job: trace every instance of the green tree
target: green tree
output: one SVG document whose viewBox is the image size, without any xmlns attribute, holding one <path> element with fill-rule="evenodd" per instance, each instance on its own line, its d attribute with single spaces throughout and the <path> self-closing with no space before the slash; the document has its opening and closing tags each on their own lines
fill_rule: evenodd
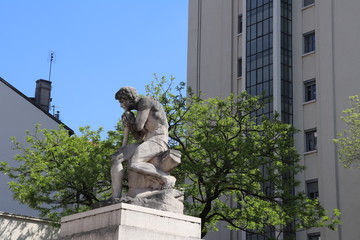
<svg viewBox="0 0 360 240">
<path fill-rule="evenodd" d="M 293 144 L 293 135 L 297 132 L 293 127 L 278 120 L 277 116 L 270 118 L 263 117 L 257 125 L 252 113 L 262 109 L 265 104 L 257 97 L 251 97 L 245 93 L 238 96 L 232 95 L 224 99 L 214 98 L 203 100 L 195 96 L 189 90 L 187 98 L 182 95 L 186 84 L 181 84 L 176 88 L 177 94 L 173 95 L 165 78 L 160 78 L 157 83 L 153 83 L 148 86 L 148 92 L 157 98 L 165 107 L 169 120 L 170 136 L 172 140 L 172 144 L 182 152 L 182 163 L 177 174 L 187 179 L 180 185 L 185 189 L 187 214 L 200 217 L 202 221 L 202 236 L 215 229 L 217 221 L 225 221 L 230 229 L 249 231 L 269 235 L 268 229 L 280 233 L 285 232 L 286 239 L 291 239 L 291 231 L 298 231 L 314 227 L 326 227 L 334 228 L 338 221 L 339 212 L 335 209 L 333 218 L 329 218 L 317 199 L 308 199 L 303 192 L 294 192 L 299 183 L 293 176 L 301 172 L 304 168 L 299 162 L 299 156 Z"/>
<path fill-rule="evenodd" d="M 360 100 L 358 95 L 349 97 L 350 101 L 351 107 L 343 111 L 344 115 L 340 118 L 345 122 L 348 129 L 339 134 L 337 139 L 334 139 L 334 141 L 337 145 L 339 149 L 339 156 L 340 160 L 344 165 L 346 167 L 355 166 L 360 167 L 360 147 L 359 149 L 360 143 Z"/>
<path fill-rule="evenodd" d="M 292 135 L 297 132 L 294 128 L 281 122 L 276 118 L 263 118 L 260 124 L 256 124 L 252 112 L 262 109 L 263 105 L 261 99 L 243 94 L 239 96 L 232 95 L 225 99 L 211 99 L 203 100 L 195 96 L 190 92 L 184 97 L 185 84 L 181 83 L 172 90 L 173 78 L 168 82 L 164 77 L 147 86 L 147 93 L 159 99 L 167 113 L 169 122 L 170 146 L 182 151 L 182 163 L 175 173 L 178 177 L 178 187 L 184 188 L 186 199 L 186 213 L 201 218 L 203 237 L 209 231 L 215 230 L 217 221 L 225 221 L 231 229 L 257 232 L 266 235 L 268 229 L 283 233 L 290 229 L 297 230 L 326 226 L 332 228 L 338 223 L 336 210 L 334 219 L 327 217 L 318 200 L 308 199 L 304 193 L 292 191 L 300 184 L 292 177 L 304 169 L 299 163 L 299 156 L 294 148 Z M 108 133 L 108 137 L 104 141 L 100 137 L 101 130 L 93 131 L 88 127 L 81 129 L 81 135 L 70 136 L 66 130 L 45 130 L 38 127 L 35 134 L 28 133 L 26 147 L 14 139 L 15 149 L 21 151 L 14 159 L 20 162 L 18 167 L 13 167 L 1 162 L 0 171 L 17 180 L 9 183 L 15 199 L 40 211 L 41 216 L 54 219 L 76 212 L 87 210 L 95 202 L 110 197 L 110 156 L 119 147 L 123 132 L 120 123 L 116 130 Z"/>
<path fill-rule="evenodd" d="M 94 131 L 89 128 L 91 127 L 80 128 L 80 135 L 70 135 L 68 131 L 61 126 L 56 130 L 41 129 L 39 125 L 37 125 L 34 134 L 27 131 L 26 144 L 24 144 L 13 137 L 14 149 L 20 152 L 13 158 L 20 163 L 14 167 L 5 162 L 0 162 L 0 171 L 12 178 L 17 180 L 9 183 L 9 186 L 13 193 L 14 198 L 22 203 L 27 205 L 32 208 L 39 211 L 41 217 L 48 218 L 57 221 L 60 217 L 90 209 L 91 205 L 110 196 L 110 170 L 109 159 L 119 145 L 120 136 L 122 133 L 120 124 L 115 131 L 109 131 L 106 140 L 101 140 L 101 129 Z"/>
</svg>

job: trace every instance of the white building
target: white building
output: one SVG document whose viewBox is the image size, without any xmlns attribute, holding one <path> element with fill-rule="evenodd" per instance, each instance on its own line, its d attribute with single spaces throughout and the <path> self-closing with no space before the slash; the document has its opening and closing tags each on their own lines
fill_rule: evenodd
<svg viewBox="0 0 360 240">
<path fill-rule="evenodd" d="M 52 226 L 50 222 L 38 218 L 2 212 L 0 212 L 0 239 L 5 240 L 17 240 L 21 239 L 32 240 L 53 240 L 58 239 L 59 232 L 58 228 Z"/>
<path fill-rule="evenodd" d="M 51 82 L 44 80 L 38 80 L 35 93 L 35 98 L 31 98 L 27 97 L 6 81 L 0 77 L 0 161 L 7 162 L 11 165 L 17 164 L 13 159 L 16 152 L 12 150 L 12 146 L 11 137 L 16 137 L 19 142 L 24 140 L 26 130 L 35 131 L 35 124 L 41 124 L 41 128 L 54 129 L 58 129 L 59 124 L 63 124 L 59 119 L 48 112 L 51 100 L 50 96 L 51 86 Z M 7 230 L 3 226 L 11 226 L 11 224 L 4 224 L 9 218 L 13 222 L 19 220 L 13 220 L 17 218 L 28 220 L 33 223 L 38 222 L 33 218 L 19 217 L 19 215 L 24 215 L 33 217 L 37 217 L 39 213 L 12 199 L 12 193 L 9 189 L 7 183 L 13 180 L 0 173 L 0 223 L 0 233 L 5 234 Z M 64 127 L 70 131 L 72 130 L 66 126 Z M 39 219 L 38 223 L 44 224 Z M 1 240 L 4 237 L 0 235 Z M 7 238 L 11 240 L 16 238 Z"/>
<path fill-rule="evenodd" d="M 309 197 L 318 197 L 326 209 L 331 210 L 338 207 L 342 213 L 341 219 L 343 223 L 336 232 L 325 229 L 312 229 L 305 232 L 297 233 L 297 239 L 306 240 L 347 240 L 360 239 L 360 232 L 357 228 L 360 222 L 360 169 L 344 169 L 338 160 L 337 150 L 332 140 L 346 128 L 340 118 L 343 110 L 349 107 L 348 96 L 360 93 L 360 24 L 360 1 L 356 0 L 335 1 L 331 0 L 189 0 L 188 84 L 196 92 L 201 92 L 209 97 L 225 96 L 231 93 L 237 94 L 245 90 L 254 95 L 264 92 L 273 101 L 262 114 L 272 114 L 274 110 L 280 113 L 283 121 L 292 124 L 302 132 L 296 135 L 296 146 L 301 156 L 301 161 L 308 168 L 298 177 L 302 182 L 302 190 L 306 191 Z M 215 234 L 209 234 L 205 239 L 263 239 L 256 236 L 248 236 L 244 233 L 221 231 Z"/>
</svg>

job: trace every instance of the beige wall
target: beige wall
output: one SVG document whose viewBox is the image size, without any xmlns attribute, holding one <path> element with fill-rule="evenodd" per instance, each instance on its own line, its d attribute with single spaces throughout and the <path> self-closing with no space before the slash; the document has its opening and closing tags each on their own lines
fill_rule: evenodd
<svg viewBox="0 0 360 240">
<path fill-rule="evenodd" d="M 234 92 L 236 88 L 234 85 L 234 67 L 236 67 L 236 52 L 232 52 L 233 46 L 237 46 L 237 38 L 232 33 L 237 21 L 237 16 L 233 14 L 233 8 L 236 1 L 222 0 L 189 0 L 189 21 L 188 76 L 188 82 L 195 92 L 201 91 L 208 97 L 216 97 L 227 96 L 230 92 Z"/>
<path fill-rule="evenodd" d="M 294 91 L 296 92 L 294 101 L 295 123 L 296 127 L 303 131 L 313 127 L 317 127 L 318 139 L 318 149 L 317 153 L 303 155 L 303 159 L 307 167 L 303 175 L 298 177 L 303 180 L 318 178 L 320 199 L 326 209 L 341 208 L 343 223 L 338 232 L 334 232 L 327 230 L 321 230 L 321 237 L 327 239 L 360 239 L 360 233 L 355 227 L 360 221 L 360 204 L 356 199 L 360 199 L 360 188 L 356 187 L 355 183 L 360 181 L 360 171 L 356 169 L 344 169 L 338 161 L 337 152 L 332 140 L 340 132 L 344 130 L 344 124 L 340 119 L 341 111 L 348 106 L 348 96 L 358 94 L 360 90 L 360 82 L 357 78 L 360 70 L 360 62 L 356 60 L 360 53 L 360 48 L 357 40 L 360 36 L 360 29 L 359 25 L 360 17 L 356 9 L 360 9 L 360 1 L 339 1 L 317 0 L 315 6 L 303 9 L 300 2 L 294 1 L 294 29 L 293 35 L 294 49 Z M 316 77 L 317 89 L 317 101 L 307 104 L 303 104 L 303 93 L 298 89 L 303 89 L 303 81 Z M 314 54 L 303 56 L 302 51 L 302 34 L 315 29 L 316 39 L 316 50 Z M 297 135 L 297 147 L 301 153 L 304 149 L 304 135 Z M 305 234 L 301 234 L 301 240 Z"/>
<path fill-rule="evenodd" d="M 43 128 L 54 129 L 58 129 L 58 123 L 52 119 L 42 111 L 36 107 L 2 82 L 0 80 L 0 157 L 0 161 L 8 162 L 11 165 L 18 164 L 12 159 L 15 153 L 12 149 L 12 143 L 10 138 L 14 136 L 20 141 L 24 141 L 25 131 L 28 130 L 33 131 L 36 124 L 40 123 Z M 37 216 L 39 213 L 20 203 L 12 199 L 12 193 L 8 188 L 7 182 L 12 181 L 8 177 L 0 173 L 0 211 L 32 216 Z M 35 89 L 35 81 L 34 83 L 34 91 Z"/>
</svg>

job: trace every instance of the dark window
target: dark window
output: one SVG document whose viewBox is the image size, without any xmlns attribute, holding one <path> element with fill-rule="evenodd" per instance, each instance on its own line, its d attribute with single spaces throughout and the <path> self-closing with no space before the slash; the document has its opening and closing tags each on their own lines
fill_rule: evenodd
<svg viewBox="0 0 360 240">
<path fill-rule="evenodd" d="M 313 130 L 309 130 L 305 131 L 305 148 L 306 152 L 317 150 L 317 134 L 316 129 L 311 129 Z"/>
<path fill-rule="evenodd" d="M 273 16 L 272 18 L 273 6 L 273 1 L 265 0 L 246 0 L 246 15 L 242 15 L 246 18 L 246 28 L 242 29 L 246 32 L 246 55 L 245 66 L 243 69 L 243 74 L 246 75 L 246 91 L 252 95 L 261 95 L 265 93 L 265 101 L 272 99 L 272 91 L 273 77 L 272 70 L 273 66 L 272 61 L 272 41 L 273 37 L 272 26 Z M 270 116 L 273 111 L 272 107 L 273 103 L 268 101 L 262 110 L 256 111 L 252 115 L 259 118 L 262 115 Z"/>
<path fill-rule="evenodd" d="M 308 81 L 304 83 L 305 98 L 305 102 L 311 101 L 316 99 L 316 84 L 315 80 L 310 80 L 312 81 Z"/>
<path fill-rule="evenodd" d="M 242 58 L 239 58 L 238 61 L 238 70 L 237 75 L 238 79 L 240 77 L 242 77 Z"/>
<path fill-rule="evenodd" d="M 242 32 L 242 25 L 243 21 L 242 20 L 242 15 L 239 15 L 238 18 L 238 34 L 241 34 Z"/>
<path fill-rule="evenodd" d="M 275 231 L 270 227 L 266 227 L 265 229 L 265 233 L 261 234 L 259 234 L 255 232 L 247 232 L 246 235 L 246 240 L 260 240 L 275 239 Z"/>
<path fill-rule="evenodd" d="M 304 0 L 303 3 L 304 8 L 305 7 L 311 5 L 315 3 L 315 0 Z"/>
<path fill-rule="evenodd" d="M 311 33 L 304 34 L 304 53 L 308 53 L 314 51 L 315 51 L 315 32 L 311 32 Z"/>
<path fill-rule="evenodd" d="M 313 234 L 309 234 L 307 239 L 310 240 L 320 240 L 320 233 L 317 233 Z"/>
<path fill-rule="evenodd" d="M 319 196 L 318 184 L 318 180 L 317 179 L 315 180 L 307 181 L 306 183 L 306 187 L 307 197 L 311 199 L 317 199 Z"/>
</svg>

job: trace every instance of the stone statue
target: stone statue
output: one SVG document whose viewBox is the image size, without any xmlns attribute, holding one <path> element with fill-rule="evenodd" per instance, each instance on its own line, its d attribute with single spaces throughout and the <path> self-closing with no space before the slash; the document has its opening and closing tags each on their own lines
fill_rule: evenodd
<svg viewBox="0 0 360 240">
<path fill-rule="evenodd" d="M 168 124 L 165 112 L 159 102 L 153 98 L 145 96 L 138 96 L 135 89 L 131 87 L 122 87 L 115 95 L 115 99 L 119 101 L 121 106 L 124 110 L 122 117 L 124 128 L 124 133 L 123 146 L 112 156 L 111 161 L 112 199 L 120 199 L 122 196 L 122 186 L 124 175 L 123 162 L 128 160 L 128 176 L 129 190 L 126 197 L 137 198 L 146 198 L 147 204 L 141 203 L 135 205 L 143 205 L 149 207 L 158 208 L 175 212 L 182 212 L 182 192 L 173 189 L 176 179 L 168 173 L 180 163 L 180 152 L 168 148 Z M 169 197 L 181 202 L 181 204 L 175 202 L 176 208 L 180 206 L 181 210 L 165 207 L 153 206 L 159 203 L 159 198 L 163 199 L 165 205 L 169 205 L 168 201 Z M 130 131 L 134 137 L 139 142 L 127 145 L 127 139 Z M 135 115 L 132 111 L 137 111 Z M 156 198 L 152 202 L 151 198 Z M 174 203 L 169 204 L 174 206 Z"/>
</svg>

